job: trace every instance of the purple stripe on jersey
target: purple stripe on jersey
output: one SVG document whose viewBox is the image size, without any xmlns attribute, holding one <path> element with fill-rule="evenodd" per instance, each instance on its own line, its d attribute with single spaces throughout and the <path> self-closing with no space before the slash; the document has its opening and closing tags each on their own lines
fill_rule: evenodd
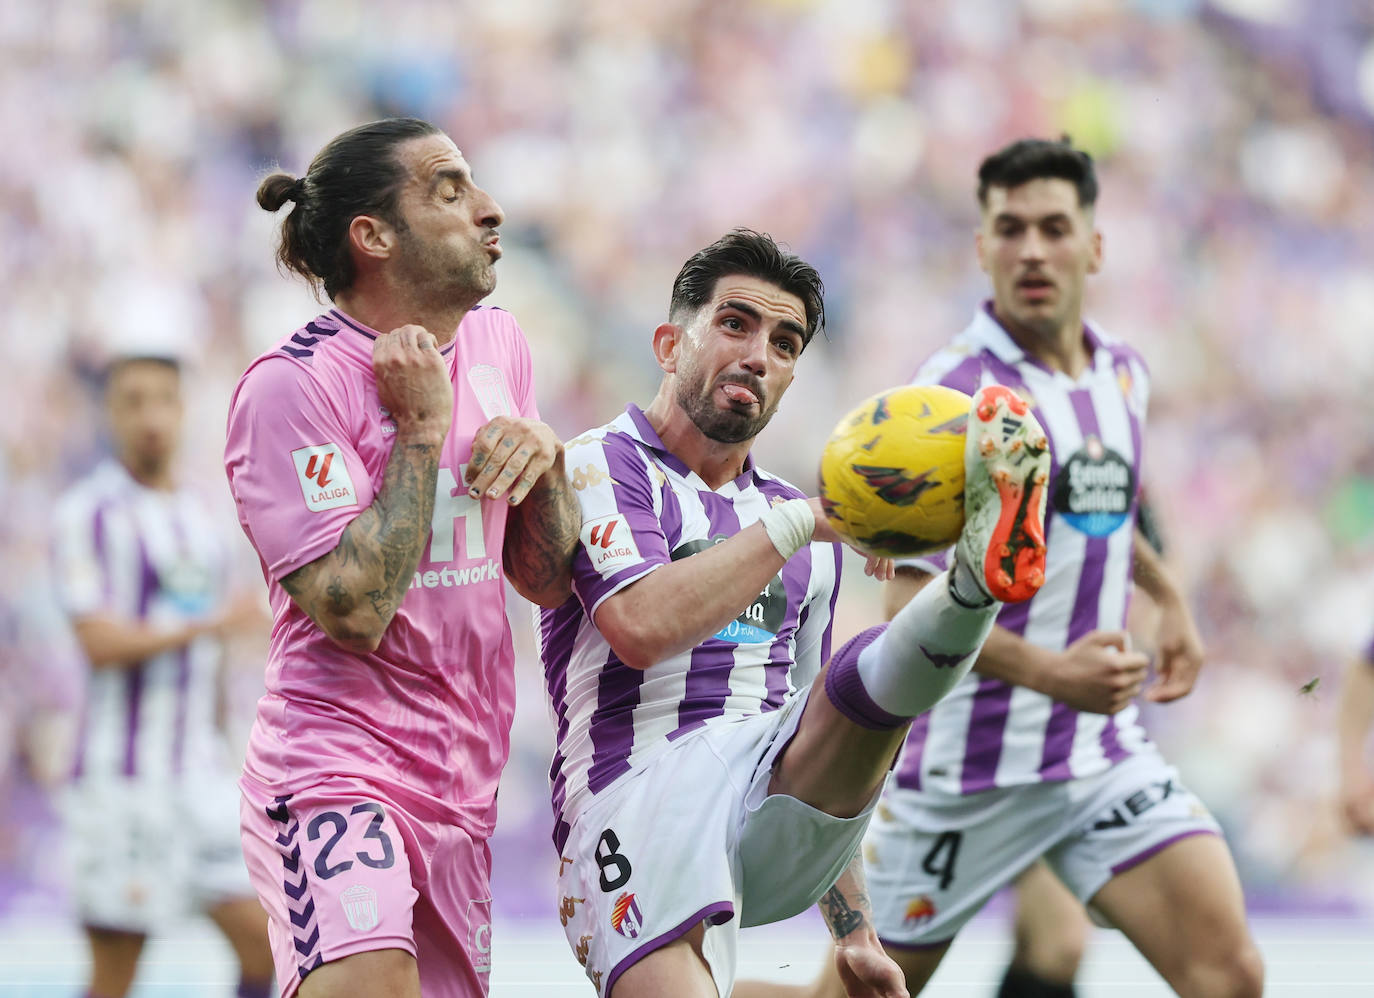
<svg viewBox="0 0 1374 998">
<path fill-rule="evenodd" d="M 579 625 L 583 618 L 580 605 L 575 598 L 571 598 L 558 608 L 540 610 L 541 643 L 545 658 L 545 679 L 556 721 L 556 744 L 561 746 L 569 728 L 566 697 L 567 668 L 571 658 Z M 562 810 L 566 795 L 566 776 L 563 771 L 565 759 L 561 752 L 555 752 L 549 774 L 555 820 L 555 840 L 557 848 L 561 850 L 567 834 L 567 825 L 562 819 Z M 562 842 L 558 837 L 560 828 L 564 829 Z"/>
<path fill-rule="evenodd" d="M 628 758 L 633 746 L 634 734 L 634 710 L 640 701 L 640 691 L 644 678 L 644 672 L 626 666 L 611 652 L 607 663 L 602 667 L 598 681 L 597 707 L 590 720 L 589 729 L 593 750 L 587 775 L 589 792 L 598 793 L 630 769 Z"/>
<path fill-rule="evenodd" d="M 1067 646 L 1098 627 L 1100 596 L 1108 552 L 1108 540 L 1104 537 L 1089 536 L 1086 540 L 1084 556 L 1078 581 L 1074 604 L 1065 639 Z M 1062 703 L 1054 702 L 1046 725 L 1040 768 L 1041 776 L 1048 781 L 1065 780 L 1072 776 L 1069 763 L 1077 727 L 1079 712 Z M 1076 390 L 1069 393 L 1069 398 L 1083 437 L 1100 436 L 1100 429 L 1089 390 Z"/>
<path fill-rule="evenodd" d="M 807 544 L 785 563 L 781 575 L 787 596 L 786 611 L 775 642 L 770 649 L 769 660 L 764 667 L 766 696 L 760 708 L 765 711 L 780 707 L 788 689 L 790 673 L 795 660 L 796 637 L 802 623 L 809 615 L 810 605 L 805 603 L 812 571 L 813 548 Z M 831 626 L 827 626 L 822 636 L 819 661 L 822 666 L 828 659 Z M 838 588 L 838 579 L 831 596 L 831 618 L 833 621 L 833 601 Z"/>
<path fill-rule="evenodd" d="M 795 631 L 786 639 L 781 638 L 774 645 L 770 652 L 770 661 L 765 668 L 765 681 L 766 695 L 761 707 L 761 713 L 779 709 L 783 704 L 790 688 L 790 676 L 791 666 L 789 660 L 794 660 L 795 656 L 789 656 L 787 650 L 788 643 L 795 643 L 796 634 L 804 627 L 809 618 L 811 606 L 808 604 L 800 610 Z M 828 628 L 823 642 L 828 644 L 830 628 Z M 824 649 L 822 649 L 822 662 L 825 662 Z"/>
<path fill-rule="evenodd" d="M 833 544 L 832 549 L 834 560 L 835 583 L 832 590 L 829 603 L 829 621 L 822 638 L 820 653 L 820 659 L 823 663 L 829 660 L 833 634 L 833 627 L 838 597 L 840 591 L 843 550 L 839 544 Z"/>
<path fill-rule="evenodd" d="M 140 662 L 124 672 L 127 710 L 127 721 L 123 771 L 126 776 L 136 775 L 137 741 L 144 676 L 145 663 Z"/>
<path fill-rule="evenodd" d="M 961 361 L 953 368 L 942 376 L 938 382 L 942 385 L 953 388 L 971 396 L 978 389 L 984 365 L 983 356 L 979 354 L 974 354 Z"/>
<path fill-rule="evenodd" d="M 96 507 L 93 524 L 93 545 L 101 571 L 103 602 L 108 605 L 113 596 L 112 575 L 107 559 L 105 523 L 105 519 L 108 508 L 108 504 L 102 504 Z"/>
<path fill-rule="evenodd" d="M 961 786 L 964 795 L 996 787 L 996 772 L 1002 750 L 1004 733 L 1014 687 L 997 679 L 982 678 L 974 694 L 961 777 Z"/>
<path fill-rule="evenodd" d="M 702 921 L 711 926 L 722 924 L 730 920 L 734 914 L 733 902 L 721 901 L 704 907 L 673 928 L 638 947 L 618 962 L 608 975 L 602 995 L 613 995 L 614 984 L 625 971 L 651 953 L 680 938 Z"/>
<path fill-rule="evenodd" d="M 736 644 L 708 638 L 692 651 L 681 702 L 678 711 L 679 726 L 667 736 L 673 740 L 702 725 L 709 719 L 724 714 L 723 706 L 731 691 L 730 681 L 735 665 L 734 653 Z M 699 491 L 698 495 L 708 519 L 709 537 L 732 536 L 740 532 L 740 523 L 731 501 L 713 492 Z"/>
<path fill-rule="evenodd" d="M 898 786 L 905 789 L 921 790 L 922 758 L 929 730 L 931 711 L 927 711 L 915 719 L 905 741 L 896 764 L 896 781 Z"/>
<path fill-rule="evenodd" d="M 173 729 L 172 762 L 173 772 L 179 775 L 183 772 L 185 741 L 189 707 L 190 659 L 191 645 L 180 646 L 177 652 L 176 703 Z M 174 516 L 171 520 L 171 525 L 178 544 L 178 554 L 189 556 L 193 554 L 188 543 L 187 533 L 180 518 Z"/>
<path fill-rule="evenodd" d="M 1113 765 L 1130 755 L 1121 744 L 1119 738 L 1119 730 L 1116 715 L 1109 715 L 1099 738 L 1099 743 L 1105 758 Z"/>
<path fill-rule="evenodd" d="M 137 768 L 137 737 L 140 719 L 142 694 L 146 663 L 141 662 L 127 670 L 125 674 L 126 687 L 127 721 L 123 773 L 129 776 L 135 775 Z M 158 577 L 149 557 L 144 540 L 139 538 L 140 576 L 137 609 L 137 619 L 146 620 L 150 602 L 158 586 Z"/>
</svg>

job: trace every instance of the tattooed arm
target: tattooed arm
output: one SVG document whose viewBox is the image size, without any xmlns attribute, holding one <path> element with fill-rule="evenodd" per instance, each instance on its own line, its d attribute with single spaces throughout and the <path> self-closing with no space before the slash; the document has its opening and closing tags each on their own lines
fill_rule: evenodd
<svg viewBox="0 0 1374 998">
<path fill-rule="evenodd" d="M 410 325 L 379 336 L 374 345 L 373 362 L 381 404 L 389 410 L 397 427 L 393 448 L 374 502 L 347 525 L 336 548 L 279 580 L 292 599 L 340 646 L 360 654 L 375 651 L 410 585 L 429 534 L 436 492 L 438 461 L 451 422 L 453 405 L 452 384 L 433 337 L 421 327 Z"/>
<path fill-rule="evenodd" d="M 502 416 L 494 419 L 476 435 L 465 475 L 472 494 L 490 500 L 505 497 L 511 508 L 506 527 L 503 554 L 504 570 L 519 594 L 540 606 L 558 607 L 571 595 L 571 562 L 581 526 L 581 508 L 565 473 L 563 446 L 549 426 L 534 419 Z"/>
<path fill-rule="evenodd" d="M 507 576 L 516 590 L 531 602 L 544 607 L 558 607 L 571 596 L 571 563 L 581 527 L 581 508 L 564 471 L 562 451 L 560 446 L 558 459 L 538 481 L 522 502 L 512 509 L 505 536 L 504 561 Z"/>
<path fill-rule="evenodd" d="M 832 888 L 820 899 L 818 905 L 835 942 L 835 964 L 849 996 L 890 996 L 894 998 L 906 998 L 907 993 L 901 969 L 884 951 L 876 933 L 864 877 L 862 858 L 857 854 Z"/>
</svg>

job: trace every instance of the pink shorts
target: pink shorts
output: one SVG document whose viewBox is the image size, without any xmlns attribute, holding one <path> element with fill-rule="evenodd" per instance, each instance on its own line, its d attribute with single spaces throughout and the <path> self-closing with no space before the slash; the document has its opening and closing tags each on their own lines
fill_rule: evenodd
<svg viewBox="0 0 1374 998">
<path fill-rule="evenodd" d="M 342 778 L 280 797 L 245 776 L 242 781 L 241 828 L 244 854 L 251 880 L 269 917 L 269 933 L 281 997 L 289 998 L 313 968 L 359 952 L 401 948 L 417 958 L 422 993 L 428 998 L 452 998 L 487 995 L 490 971 L 490 853 L 485 840 L 475 840 L 455 824 L 420 819 L 398 806 L 378 786 Z"/>
</svg>

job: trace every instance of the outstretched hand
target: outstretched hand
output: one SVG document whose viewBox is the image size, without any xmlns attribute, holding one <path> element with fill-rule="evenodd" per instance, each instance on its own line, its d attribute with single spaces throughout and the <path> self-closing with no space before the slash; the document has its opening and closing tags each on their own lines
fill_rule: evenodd
<svg viewBox="0 0 1374 998">
<path fill-rule="evenodd" d="M 815 521 L 815 530 L 812 537 L 813 541 L 825 543 L 841 543 L 851 547 L 865 558 L 865 575 L 883 582 L 890 581 L 896 576 L 894 559 L 871 556 L 855 547 L 837 532 L 825 516 L 820 498 L 813 498 L 808 499 Z"/>
</svg>

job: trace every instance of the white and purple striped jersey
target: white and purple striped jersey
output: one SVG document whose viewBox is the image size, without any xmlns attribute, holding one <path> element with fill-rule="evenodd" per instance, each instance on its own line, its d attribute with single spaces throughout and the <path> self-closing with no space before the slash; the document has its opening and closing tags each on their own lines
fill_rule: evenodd
<svg viewBox="0 0 1374 998">
<path fill-rule="evenodd" d="M 221 533 L 197 497 L 188 491 L 158 491 L 141 486 L 117 461 L 107 460 L 63 495 L 57 507 L 54 540 L 55 579 L 60 603 L 70 618 L 101 613 L 171 629 L 211 615 L 225 598 L 228 556 Z M 73 775 L 76 780 L 171 782 L 226 763 L 216 723 L 222 644 L 208 635 L 130 667 L 90 668 Z"/>
<path fill-rule="evenodd" d="M 757 521 L 772 505 L 804 494 L 793 486 L 758 469 L 749 458 L 740 477 L 714 490 L 665 448 L 640 408 L 633 405 L 613 422 L 566 444 L 566 464 L 581 503 L 583 525 L 573 567 L 574 598 L 555 609 L 539 610 L 536 630 L 557 743 L 550 774 L 556 823 L 555 841 L 560 849 L 579 806 L 686 734 L 707 725 L 779 709 L 788 695 L 811 682 L 829 655 L 832 619 L 840 572 L 839 545 L 812 544 L 800 550 L 740 616 L 695 648 L 640 671 L 622 664 L 593 623 L 596 608 L 607 598 L 661 566 L 716 544 Z M 669 604 L 659 611 L 666 616 L 677 612 Z"/>
<path fill-rule="evenodd" d="M 1059 651 L 1093 630 L 1124 628 L 1131 587 L 1134 527 L 1141 465 L 1141 442 L 1149 388 L 1148 371 L 1136 351 L 1086 324 L 1083 333 L 1091 354 L 1091 364 L 1076 381 L 1026 355 L 993 316 L 990 303 L 979 310 L 971 324 L 918 370 L 913 383 L 946 385 L 971 394 L 987 383 L 1007 384 L 1028 400 L 1050 440 L 1053 458 L 1046 525 L 1047 553 L 1046 582 L 1030 601 L 1005 605 L 996 622 L 1035 645 Z M 1104 771 L 1148 743 L 1134 704 L 1114 716 L 1079 712 L 1041 693 L 972 672 L 930 711 L 914 721 L 893 776 L 898 787 L 961 794 L 1027 783 L 1065 780 Z M 911 563 L 930 572 L 944 570 L 948 554 Z"/>
</svg>

